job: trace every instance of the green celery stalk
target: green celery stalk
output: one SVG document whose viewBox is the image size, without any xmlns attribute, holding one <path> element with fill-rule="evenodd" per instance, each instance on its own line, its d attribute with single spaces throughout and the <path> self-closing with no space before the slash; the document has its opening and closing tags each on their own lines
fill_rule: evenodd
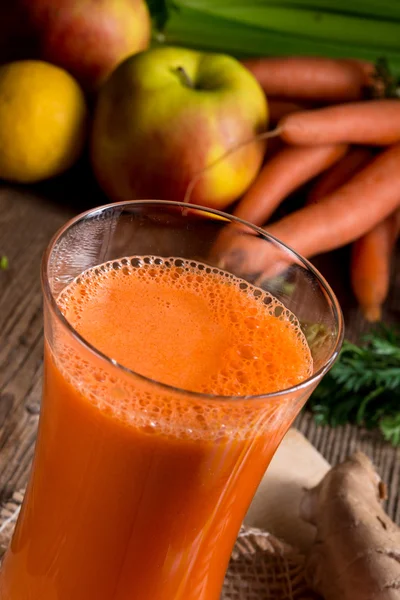
<svg viewBox="0 0 400 600">
<path fill-rule="evenodd" d="M 326 56 L 334 58 L 350 57 L 368 60 L 374 62 L 383 54 L 387 59 L 391 70 L 396 74 L 400 73 L 400 40 L 397 48 L 375 48 L 368 45 L 356 44 L 307 37 L 298 33 L 278 32 L 265 27 L 240 23 L 224 16 L 209 13 L 202 8 L 192 7 L 193 1 L 183 0 L 177 0 L 166 5 L 168 17 L 164 26 L 160 28 L 157 36 L 158 42 L 180 45 L 212 51 L 228 53 L 238 57 L 293 55 L 297 54 Z M 208 4 L 213 7 L 220 5 L 218 1 L 216 5 L 208 0 Z M 197 0 L 197 4 L 204 6 L 206 2 Z M 301 32 L 301 24 L 299 20 L 297 30 Z"/>
<path fill-rule="evenodd" d="M 301 35 L 309 38 L 340 43 L 344 42 L 353 45 L 374 46 L 380 48 L 395 48 L 400 49 L 400 24 L 395 22 L 365 18 L 328 12 L 312 10 L 302 8 L 282 7 L 255 1 L 245 4 L 228 3 L 223 0 L 174 0 L 173 4 L 177 9 L 188 8 L 193 8 L 208 14 L 243 24 L 279 32 L 280 34 Z"/>
<path fill-rule="evenodd" d="M 400 50 L 400 24 L 384 20 L 378 21 L 368 18 L 356 17 L 325 12 L 286 7 L 266 6 L 222 6 L 210 2 L 208 6 L 202 9 L 209 14 L 222 17 L 226 19 L 244 24 L 268 29 L 283 34 L 297 35 L 300 33 L 308 38 L 353 45 L 372 46 L 380 49 L 389 48 L 396 48 Z M 196 7 L 196 1 L 186 0 L 187 5 Z"/>
<path fill-rule="evenodd" d="M 250 4 L 244 4 L 243 0 L 216 0 L 215 4 L 221 7 L 223 6 L 249 8 L 255 6 L 266 6 L 289 7 L 293 8 L 298 7 L 302 9 L 307 9 L 318 12 L 322 10 L 334 13 L 345 14 L 364 17 L 372 17 L 380 19 L 400 19 L 400 4 L 399 0 L 300 0 L 251 0 Z M 208 5 L 209 1 L 199 0 L 196 4 L 197 6 Z"/>
</svg>

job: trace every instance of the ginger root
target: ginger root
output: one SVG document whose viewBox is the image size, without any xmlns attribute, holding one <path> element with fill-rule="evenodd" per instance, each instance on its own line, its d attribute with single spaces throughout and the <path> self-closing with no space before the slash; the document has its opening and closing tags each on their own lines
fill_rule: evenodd
<svg viewBox="0 0 400 600">
<path fill-rule="evenodd" d="M 360 452 L 356 452 L 349 460 L 331 469 L 317 486 L 305 492 L 300 508 L 301 518 L 317 527 L 317 535 L 307 560 L 306 575 L 309 585 L 326 600 L 400 600 L 400 528 L 390 520 L 384 511 L 381 502 L 385 497 L 386 490 L 368 457 Z"/>
</svg>

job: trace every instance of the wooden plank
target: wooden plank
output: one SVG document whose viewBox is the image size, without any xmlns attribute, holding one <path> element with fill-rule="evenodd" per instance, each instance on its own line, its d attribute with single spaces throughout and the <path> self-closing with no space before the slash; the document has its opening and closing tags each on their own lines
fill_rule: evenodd
<svg viewBox="0 0 400 600">
<path fill-rule="evenodd" d="M 47 201 L 42 198 L 11 187 L 3 187 L 0 191 L 0 252 L 8 255 L 10 270 L 0 272 L 0 466 L 0 499 L 7 497 L 17 488 L 24 486 L 30 466 L 37 426 L 41 387 L 42 365 L 42 338 L 43 330 L 40 282 L 40 262 L 42 253 L 51 236 L 72 214 L 71 210 Z"/>
<path fill-rule="evenodd" d="M 31 191 L 13 186 L 0 186 L 0 252 L 8 256 L 10 263 L 9 271 L 0 272 L 0 501 L 10 496 L 13 491 L 25 485 L 31 462 L 37 425 L 40 402 L 42 367 L 42 313 L 39 271 L 41 256 L 50 238 L 67 219 L 88 207 L 104 203 L 104 198 L 92 182 L 80 176 L 73 178 L 62 178 Z M 330 463 L 335 463 L 357 448 L 363 449 L 373 460 L 389 488 L 388 512 L 400 523 L 400 452 L 383 443 L 379 436 L 348 426 L 335 430 L 315 426 L 309 414 L 305 413 L 298 419 L 298 427 Z M 366 326 L 349 292 L 349 283 L 346 277 L 347 251 L 343 250 L 326 259 L 315 261 L 335 290 L 344 309 L 347 326 L 347 337 L 355 339 Z M 391 294 L 385 310 L 385 319 L 390 322 L 399 322 L 400 308 L 398 300 L 400 295 L 400 256 L 398 256 L 393 278 Z"/>
</svg>

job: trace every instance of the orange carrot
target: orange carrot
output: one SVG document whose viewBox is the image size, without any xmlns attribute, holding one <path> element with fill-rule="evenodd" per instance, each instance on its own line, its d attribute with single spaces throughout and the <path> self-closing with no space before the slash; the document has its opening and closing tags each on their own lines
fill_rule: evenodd
<svg viewBox="0 0 400 600">
<path fill-rule="evenodd" d="M 337 248 L 356 240 L 396 210 L 400 205 L 400 144 L 396 144 L 380 154 L 345 184 L 327 196 L 319 203 L 306 206 L 268 227 L 267 231 L 283 241 L 304 256 L 311 256 Z"/>
<path fill-rule="evenodd" d="M 400 143 L 382 152 L 345 184 L 317 203 L 308 205 L 265 228 L 266 232 L 271 234 L 302 255 L 308 257 L 335 249 L 354 241 L 365 234 L 400 207 Z M 223 236 L 217 241 L 216 248 L 219 264 L 236 272 L 247 273 L 257 273 L 261 279 L 266 272 L 271 270 L 275 257 L 271 244 L 263 243 L 256 235 L 240 235 L 240 231 L 235 235 Z"/>
<path fill-rule="evenodd" d="M 282 118 L 294 112 L 304 111 L 306 107 L 303 105 L 288 100 L 272 98 L 268 98 L 269 118 L 270 124 L 274 125 L 278 123 Z"/>
<path fill-rule="evenodd" d="M 383 99 L 364 102 L 355 102 L 289 114 L 280 121 L 278 125 L 281 130 L 281 136 L 287 143 L 297 145 L 309 145 L 339 143 L 366 144 L 379 146 L 400 142 L 400 101 L 396 99 Z"/>
<path fill-rule="evenodd" d="M 362 146 L 356 146 L 350 148 L 346 154 L 338 161 L 333 165 L 320 177 L 312 188 L 307 199 L 306 204 L 311 204 L 319 201 L 339 187 L 344 184 L 372 158 L 372 153 L 370 149 Z"/>
<path fill-rule="evenodd" d="M 390 282 L 390 267 L 393 248 L 399 232 L 400 224 L 400 208 L 395 213 L 386 218 L 354 243 L 352 247 L 350 268 L 352 289 L 359 303 L 366 320 L 373 322 L 381 320 L 381 307 L 387 296 Z"/>
<path fill-rule="evenodd" d="M 346 63 L 350 64 L 355 65 L 362 70 L 364 74 L 365 82 L 367 85 L 371 84 L 371 81 L 376 71 L 376 66 L 373 62 L 361 59 L 348 58 L 346 59 L 338 59 L 338 62 L 342 63 Z"/>
<path fill-rule="evenodd" d="M 300 186 L 330 166 L 344 155 L 347 149 L 346 145 L 330 145 L 326 146 L 296 147 L 285 147 L 271 158 L 267 162 L 234 211 L 234 215 L 257 225 L 262 225 L 271 215 L 283 199 Z"/>
<path fill-rule="evenodd" d="M 362 99 L 366 78 L 363 68 L 354 61 L 336 60 L 317 57 L 282 57 L 280 58 L 264 58 L 243 60 L 243 64 L 252 72 L 268 96 L 277 96 L 282 98 L 299 99 L 328 102 L 344 102 Z"/>
</svg>

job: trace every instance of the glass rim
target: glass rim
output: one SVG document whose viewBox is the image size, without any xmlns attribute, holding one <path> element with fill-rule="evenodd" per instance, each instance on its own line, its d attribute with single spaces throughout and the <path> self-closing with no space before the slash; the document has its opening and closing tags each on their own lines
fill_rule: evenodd
<svg viewBox="0 0 400 600">
<path fill-rule="evenodd" d="M 78 343 L 97 358 L 131 376 L 168 392 L 202 400 L 227 401 L 271 400 L 283 396 L 303 391 L 319 381 L 338 358 L 344 335 L 344 323 L 342 311 L 333 290 L 322 275 L 310 262 L 280 240 L 259 227 L 228 213 L 199 205 L 169 200 L 147 200 L 133 200 L 114 202 L 92 208 L 73 217 L 57 230 L 50 240 L 44 252 L 41 263 L 41 281 L 44 297 L 56 317 Z M 259 394 L 232 396 L 210 394 L 188 390 L 164 383 L 141 374 L 123 365 L 98 349 L 79 334 L 62 313 L 51 290 L 48 273 L 52 252 L 57 242 L 72 226 L 89 217 L 93 217 L 110 209 L 121 207 L 140 206 L 166 206 L 179 207 L 183 210 L 192 209 L 196 211 L 213 215 L 230 223 L 234 222 L 249 228 L 267 241 L 271 241 L 293 255 L 315 277 L 327 296 L 331 304 L 337 329 L 336 339 L 329 357 L 317 371 L 298 384 L 284 389 L 273 392 Z"/>
</svg>

